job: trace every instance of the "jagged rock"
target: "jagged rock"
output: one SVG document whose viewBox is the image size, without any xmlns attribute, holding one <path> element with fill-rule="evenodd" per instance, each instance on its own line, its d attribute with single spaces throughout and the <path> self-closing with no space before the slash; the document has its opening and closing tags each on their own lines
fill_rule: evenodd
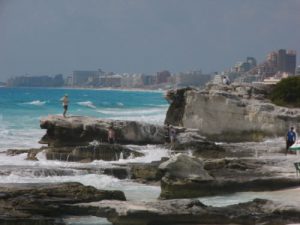
<svg viewBox="0 0 300 225">
<path fill-rule="evenodd" d="M 130 178 L 130 173 L 128 168 L 126 167 L 118 167 L 114 168 L 115 167 L 111 168 L 104 168 L 103 170 L 103 174 L 109 175 L 115 177 L 119 179 L 126 179 Z"/>
<path fill-rule="evenodd" d="M 121 158 L 126 159 L 129 157 L 138 157 L 143 156 L 143 154 L 132 150 L 124 146 L 116 144 L 111 144 L 101 143 L 101 144 L 85 146 L 73 147 L 52 147 L 46 149 L 45 153 L 48 160 L 57 160 L 75 162 L 79 161 L 82 162 L 90 162 L 94 160 L 98 160 L 113 161 L 118 160 Z"/>
<path fill-rule="evenodd" d="M 81 212 L 89 213 L 101 217 L 107 217 L 110 222 L 114 225 L 143 225 L 184 224 L 191 224 L 198 225 L 202 224 L 209 225 L 207 224 L 215 225 L 219 224 L 228 225 L 246 225 L 256 225 L 260 224 L 269 225 L 285 225 L 291 223 L 300 223 L 300 212 L 299 207 L 293 206 L 286 206 L 281 203 L 260 199 L 256 199 L 250 202 L 222 207 L 215 207 L 207 206 L 197 200 L 184 199 L 176 200 L 169 200 L 149 202 L 131 202 L 109 201 L 105 201 L 86 204 L 77 204 L 77 206 L 81 207 Z"/>
<path fill-rule="evenodd" d="M 276 106 L 267 99 L 265 97 L 269 91 L 265 88 L 248 85 L 237 84 L 233 84 L 229 86 L 219 85 L 207 85 L 205 89 L 200 91 L 192 89 L 184 89 L 176 91 L 180 94 L 179 103 L 172 102 L 168 110 L 165 123 L 182 126 L 188 128 L 194 128 L 199 129 L 200 134 L 205 136 L 212 140 L 229 141 L 256 141 L 261 140 L 266 137 L 284 136 L 287 130 L 290 125 L 299 126 L 300 116 L 300 110 Z"/>
<path fill-rule="evenodd" d="M 184 154 L 179 154 L 177 155 L 172 157 L 167 161 L 160 164 L 159 168 L 164 174 L 164 176 L 173 179 L 188 179 L 207 180 L 211 180 L 213 179 L 207 172 L 204 168 L 204 164 L 202 160 L 192 157 L 190 157 Z"/>
<path fill-rule="evenodd" d="M 45 147 L 42 147 L 38 149 L 34 148 L 30 149 L 8 149 L 6 152 L 7 155 L 12 156 L 18 155 L 20 154 L 27 153 L 27 160 L 37 161 L 38 159 L 36 157 L 37 154 L 45 149 Z"/>
<path fill-rule="evenodd" d="M 108 191 L 98 190 L 90 186 L 85 186 L 79 183 L 73 183 L 61 183 L 55 184 L 51 183 L 39 184 L 0 184 L 0 223 L 9 225 L 16 224 L 28 225 L 31 224 L 35 225 L 48 224 L 58 225 L 59 224 L 64 224 L 60 218 L 67 214 L 65 208 L 67 204 L 71 204 L 96 201 L 107 199 L 125 200 L 124 192 L 118 191 Z"/>
<path fill-rule="evenodd" d="M 109 126 L 113 124 L 116 135 L 116 141 L 120 144 L 160 144 L 164 143 L 164 136 L 163 127 L 161 126 L 137 122 L 133 121 L 107 120 L 93 118 L 80 116 L 74 116 L 65 118 L 61 116 L 56 116 L 52 115 L 41 119 L 40 123 L 41 129 L 47 129 L 47 132 L 40 141 L 41 144 L 47 144 L 51 146 L 83 146 L 95 140 L 102 142 L 107 140 L 108 130 Z"/>
<path fill-rule="evenodd" d="M 159 169 L 159 165 L 163 162 L 167 160 L 167 158 L 164 158 L 160 161 L 154 161 L 150 163 L 131 163 L 128 165 L 130 169 L 131 177 L 131 179 L 139 180 L 143 182 L 156 181 L 160 181 L 162 174 L 160 170 Z"/>
<path fill-rule="evenodd" d="M 38 177 L 42 176 L 44 177 L 57 176 L 73 176 L 77 174 L 72 169 L 62 168 L 55 168 L 39 166 L 40 167 L 26 166 L 20 166 L 14 165 L 12 166 L 6 165 L 2 166 L 0 166 L 0 175 L 2 176 L 6 176 L 15 175 L 24 177 L 25 176 L 34 176 Z"/>
<path fill-rule="evenodd" d="M 172 149 L 176 152 L 190 150 L 192 151 L 194 156 L 206 158 L 220 158 L 225 157 L 226 153 L 224 148 L 223 148 L 219 145 L 217 145 L 213 142 L 209 141 L 204 137 L 200 135 L 199 134 L 199 130 L 197 129 L 190 129 L 179 127 L 174 127 L 176 130 L 177 135 L 176 138 L 176 142 L 172 145 Z"/>
<path fill-rule="evenodd" d="M 245 191 L 268 191 L 300 186 L 300 181 L 295 175 L 291 176 L 291 170 L 294 173 L 293 163 L 288 160 L 284 162 L 282 159 L 273 160 L 255 159 L 211 159 L 201 163 L 194 163 L 195 159 L 185 156 L 181 156 L 179 161 L 175 158 L 163 163 L 160 167 L 165 174 L 161 180 L 161 191 L 160 198 L 164 199 L 181 198 L 190 198 L 217 195 Z M 282 168 L 292 168 L 287 171 Z M 165 168 L 170 163 L 171 166 L 167 167 L 167 171 Z M 196 166 L 191 166 L 193 162 Z"/>
</svg>

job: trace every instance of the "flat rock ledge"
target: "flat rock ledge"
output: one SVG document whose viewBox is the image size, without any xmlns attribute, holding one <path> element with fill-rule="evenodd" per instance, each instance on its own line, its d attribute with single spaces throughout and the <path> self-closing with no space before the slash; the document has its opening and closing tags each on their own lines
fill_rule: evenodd
<svg viewBox="0 0 300 225">
<path fill-rule="evenodd" d="M 0 224 L 9 225 L 56 225 L 64 224 L 61 218 L 69 213 L 65 209 L 67 204 L 83 203 L 99 201 L 106 199 L 110 200 L 114 199 L 119 200 L 125 200 L 125 196 L 123 192 L 119 191 L 115 191 L 97 190 L 96 188 L 89 186 L 85 186 L 79 183 L 71 182 L 66 183 L 56 183 L 22 184 L 0 184 Z"/>
<path fill-rule="evenodd" d="M 110 120 L 98 119 L 89 117 L 77 116 L 73 116 L 65 118 L 57 115 L 51 115 L 40 120 L 40 127 L 47 130 L 47 131 L 40 141 L 41 144 L 47 144 L 50 146 L 84 146 L 95 140 L 102 142 L 107 142 L 108 132 L 108 128 L 113 125 L 116 135 L 116 141 L 120 144 L 135 144 L 139 145 L 146 144 L 164 144 L 164 131 L 162 126 L 132 121 Z"/>
<path fill-rule="evenodd" d="M 295 172 L 291 173 L 289 168 L 293 166 L 292 162 L 283 159 L 277 160 L 252 159 L 246 158 L 242 159 L 226 159 L 204 160 L 182 154 L 179 154 L 172 157 L 167 161 L 160 164 L 159 168 L 162 174 L 161 185 L 161 191 L 160 198 L 163 199 L 190 198 L 216 195 L 247 191 L 271 191 L 300 186 L 300 179 L 295 176 Z"/>
<path fill-rule="evenodd" d="M 101 143 L 96 145 L 80 146 L 74 147 L 76 146 L 58 147 L 42 147 L 38 149 L 10 149 L 6 151 L 6 154 L 12 156 L 20 154 L 27 153 L 27 160 L 38 160 L 36 156 L 39 152 L 44 152 L 47 160 L 55 160 L 73 162 L 90 162 L 94 160 L 115 161 L 121 159 L 140 157 L 145 154 L 130 149 L 127 147 L 122 145 L 116 144 Z"/>
<path fill-rule="evenodd" d="M 250 202 L 227 206 L 225 207 L 213 207 L 204 205 L 199 200 L 179 199 L 174 200 L 170 200 L 150 202 L 132 202 L 110 201 L 106 201 L 84 204 L 76 204 L 81 207 L 81 212 L 85 214 L 91 214 L 96 216 L 105 217 L 114 225 L 163 225 L 167 224 L 178 225 L 196 224 L 199 225 L 207 224 L 216 225 L 220 224 L 227 225 L 256 225 L 260 224 L 267 225 L 283 225 L 300 222 L 300 208 L 293 206 L 285 206 L 279 203 L 261 199 L 256 199 Z"/>
</svg>

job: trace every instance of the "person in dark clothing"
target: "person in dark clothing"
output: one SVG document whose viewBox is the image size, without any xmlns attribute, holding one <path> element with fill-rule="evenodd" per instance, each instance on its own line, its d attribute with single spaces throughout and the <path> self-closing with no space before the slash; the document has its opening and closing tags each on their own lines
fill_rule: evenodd
<svg viewBox="0 0 300 225">
<path fill-rule="evenodd" d="M 295 143 L 296 139 L 296 134 L 294 130 L 294 127 L 291 127 L 286 136 L 286 154 L 288 153 L 289 147 L 293 145 Z"/>
<path fill-rule="evenodd" d="M 165 144 L 171 143 L 170 142 L 170 125 L 168 124 L 166 124 L 164 128 L 165 140 Z"/>
</svg>

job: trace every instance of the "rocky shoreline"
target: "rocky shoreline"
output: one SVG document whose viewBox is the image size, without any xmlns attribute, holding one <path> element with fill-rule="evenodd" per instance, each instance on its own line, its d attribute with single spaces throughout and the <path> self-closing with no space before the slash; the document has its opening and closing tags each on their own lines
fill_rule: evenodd
<svg viewBox="0 0 300 225">
<path fill-rule="evenodd" d="M 0 223 L 8 225 L 15 224 L 25 225 L 34 224 L 64 224 L 63 217 L 72 215 L 106 217 L 113 225 L 190 224 L 264 224 L 281 225 L 300 222 L 299 205 L 293 206 L 280 202 L 258 199 L 249 202 L 220 207 L 206 206 L 195 198 L 228 194 L 250 191 L 272 191 L 300 187 L 300 180 L 296 175 L 293 163 L 298 161 L 298 157 L 287 157 L 284 153 L 284 139 L 275 139 L 271 142 L 252 142 L 262 138 L 282 135 L 283 129 L 294 123 L 298 127 L 298 110 L 278 109 L 264 98 L 268 90 L 245 86 L 209 86 L 204 90 L 182 89 L 167 95 L 171 102 L 165 122 L 174 125 L 177 133 L 177 141 L 173 144 L 165 144 L 165 127 L 132 121 L 106 120 L 75 116 L 66 118 L 51 115 L 41 119 L 40 127 L 47 130 L 40 143 L 47 145 L 41 148 L 24 150 L 10 149 L 6 151 L 8 157 L 26 153 L 28 161 L 39 161 L 37 154 L 43 154 L 47 160 L 55 160 L 67 163 L 80 162 L 85 173 L 104 174 L 138 183 L 157 185 L 161 187 L 160 198 L 155 201 L 126 201 L 124 193 L 120 191 L 99 190 L 93 187 L 75 183 L 0 184 Z M 169 156 L 157 161 L 146 163 L 118 163 L 120 159 L 132 159 L 142 157 L 143 153 L 138 149 L 149 144 L 159 146 L 169 152 Z M 49 174 L 72 175 L 72 167 L 62 170 L 58 168 L 41 168 L 37 171 L 31 167 L 0 167 L 0 175 L 9 175 L 18 171 Z M 98 168 L 86 166 L 95 160 L 100 160 L 114 162 L 113 167 Z M 112 124 L 116 132 L 117 144 L 107 144 L 108 129 Z M 223 110 L 223 118 L 214 110 L 217 106 Z M 247 142 L 237 142 L 242 140 Z"/>
</svg>

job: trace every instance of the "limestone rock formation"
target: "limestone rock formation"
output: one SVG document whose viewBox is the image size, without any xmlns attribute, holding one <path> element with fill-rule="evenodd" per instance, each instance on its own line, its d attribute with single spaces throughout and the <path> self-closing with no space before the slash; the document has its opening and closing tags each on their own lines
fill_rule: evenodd
<svg viewBox="0 0 300 225">
<path fill-rule="evenodd" d="M 107 217 L 110 222 L 114 225 L 141 225 L 186 224 L 191 224 L 198 225 L 202 224 L 209 225 L 224 224 L 222 225 L 239 224 L 256 225 L 260 224 L 269 225 L 283 225 L 295 223 L 299 223 L 300 219 L 300 211 L 298 207 L 294 206 L 286 206 L 280 203 L 261 199 L 256 199 L 250 202 L 222 207 L 215 207 L 207 206 L 197 200 L 182 199 L 172 200 L 145 202 L 131 202 L 109 201 L 105 201 L 86 204 L 77 204 L 81 209 L 82 212 L 88 212 L 91 214 L 101 217 Z"/>
<path fill-rule="evenodd" d="M 41 129 L 47 129 L 47 132 L 40 141 L 41 144 L 47 144 L 51 146 L 81 146 L 88 145 L 89 142 L 96 140 L 100 142 L 106 142 L 107 140 L 109 126 L 113 124 L 116 134 L 116 141 L 120 144 L 160 144 L 164 143 L 164 138 L 163 127 L 155 125 L 133 121 L 105 120 L 88 117 L 78 116 L 73 116 L 65 118 L 61 116 L 52 115 L 41 119 L 40 123 Z"/>
<path fill-rule="evenodd" d="M 114 144 L 100 143 L 102 144 L 84 146 L 72 147 L 50 147 L 45 150 L 46 158 L 49 160 L 56 160 L 74 162 L 80 161 L 81 162 L 90 162 L 94 160 L 115 161 L 121 159 L 119 158 L 126 159 L 129 157 L 138 157 L 143 156 L 143 154 L 132 150 L 124 146 L 118 144 Z"/>
<path fill-rule="evenodd" d="M 0 184 L 0 224 L 11 225 L 19 224 L 24 225 L 39 225 L 44 224 L 59 225 L 64 224 L 61 218 L 65 215 L 73 212 L 67 212 L 66 208 L 68 204 L 83 203 L 108 199 L 125 200 L 124 192 L 118 191 L 108 191 L 98 190 L 90 186 L 85 186 L 78 183 L 62 183 L 28 184 L 12 184 Z"/>
<path fill-rule="evenodd" d="M 207 180 L 211 180 L 213 179 L 207 172 L 204 168 L 204 164 L 202 160 L 192 157 L 190 157 L 184 154 L 179 154 L 175 156 L 174 156 L 167 161 L 162 163 L 159 167 L 159 169 L 163 172 L 166 177 L 173 179 L 188 179 Z"/>
<path fill-rule="evenodd" d="M 170 99 L 171 104 L 168 110 L 165 123 L 182 126 L 188 128 L 194 128 L 199 129 L 200 134 L 205 136 L 212 140 L 231 141 L 258 141 L 265 137 L 283 136 L 291 125 L 298 127 L 300 126 L 300 109 L 293 109 L 277 106 L 271 103 L 266 97 L 269 92 L 268 87 L 260 87 L 248 85 L 235 84 L 229 85 L 214 85 L 210 84 L 203 90 L 185 89 L 177 90 L 177 95 L 167 95 Z"/>
<path fill-rule="evenodd" d="M 190 198 L 208 196 L 245 191 L 268 191 L 300 186 L 300 180 L 294 175 L 292 177 L 290 171 L 283 171 L 283 168 L 287 168 L 293 164 L 289 161 L 282 162 L 282 159 L 277 160 L 249 159 L 245 158 L 237 159 L 212 159 L 204 161 L 184 155 L 179 155 L 161 164 L 159 168 L 163 171 L 163 176 L 161 180 L 161 190 L 160 199 Z"/>
<path fill-rule="evenodd" d="M 27 153 L 27 160 L 38 160 L 36 156 L 39 152 L 44 152 L 46 156 L 47 160 L 54 160 L 74 162 L 90 162 L 94 160 L 115 161 L 121 159 L 126 159 L 130 157 L 134 158 L 143 156 L 145 154 L 130 149 L 124 145 L 103 143 L 99 143 L 94 145 L 80 146 L 74 147 L 76 146 L 58 147 L 43 147 L 36 149 L 10 149 L 6 151 L 6 154 L 12 156 L 20 154 Z"/>
</svg>

